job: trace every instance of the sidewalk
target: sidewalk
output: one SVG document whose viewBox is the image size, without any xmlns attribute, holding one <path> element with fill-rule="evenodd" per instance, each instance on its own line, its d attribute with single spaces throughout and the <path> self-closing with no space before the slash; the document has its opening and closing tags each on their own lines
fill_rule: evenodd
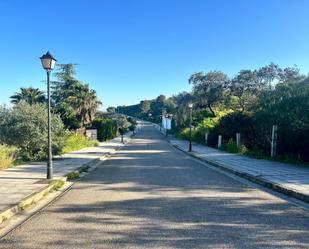
<svg viewBox="0 0 309 249">
<path fill-rule="evenodd" d="M 292 196 L 308 203 L 309 203 L 309 169 L 308 167 L 289 164 L 266 160 L 260 160 L 235 154 L 229 153 L 205 146 L 193 143 L 191 155 L 204 161 L 212 165 L 241 176 L 255 182 L 274 189 L 285 194 Z M 188 141 L 171 138 L 170 143 L 179 149 L 186 152 L 188 151 Z"/>
<path fill-rule="evenodd" d="M 44 181 L 46 178 L 46 162 L 36 162 L 30 164 L 18 166 L 0 171 L 0 213 L 16 205 L 25 198 L 33 194 L 38 192 L 49 185 L 48 181 Z M 96 159 L 113 152 L 122 145 L 120 137 L 100 143 L 98 147 L 92 147 L 69 153 L 56 158 L 53 161 L 54 179 L 58 179 L 73 171 L 77 170 L 82 166 L 91 162 Z M 131 132 L 124 136 L 124 143 L 128 142 L 132 133 Z"/>
</svg>

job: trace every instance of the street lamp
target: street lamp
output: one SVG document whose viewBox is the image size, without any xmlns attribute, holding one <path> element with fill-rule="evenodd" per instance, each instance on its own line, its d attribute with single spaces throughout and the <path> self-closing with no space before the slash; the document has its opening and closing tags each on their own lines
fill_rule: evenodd
<svg viewBox="0 0 309 249">
<path fill-rule="evenodd" d="M 188 107 L 190 110 L 190 132 L 189 147 L 189 152 L 193 151 L 192 150 L 192 115 L 193 103 L 191 102 L 188 103 Z"/>
<path fill-rule="evenodd" d="M 53 177 L 52 157 L 51 138 L 51 113 L 50 94 L 50 72 L 53 70 L 56 63 L 56 59 L 48 52 L 47 53 L 41 56 L 40 58 L 42 65 L 44 69 L 47 73 L 47 92 L 48 112 L 48 149 L 47 168 L 47 179 L 52 179 Z"/>
</svg>

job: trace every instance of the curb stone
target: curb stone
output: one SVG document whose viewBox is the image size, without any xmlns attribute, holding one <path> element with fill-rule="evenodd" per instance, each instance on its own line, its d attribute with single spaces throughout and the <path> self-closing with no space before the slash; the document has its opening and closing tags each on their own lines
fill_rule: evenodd
<svg viewBox="0 0 309 249">
<path fill-rule="evenodd" d="M 176 145 L 172 144 L 170 140 L 167 141 L 175 148 L 183 152 L 192 157 L 209 164 L 215 167 L 225 171 L 241 177 L 258 184 L 271 189 L 275 191 L 286 195 L 302 201 L 308 204 L 309 204 L 309 196 L 305 194 L 300 193 L 291 189 L 286 188 L 283 186 L 279 184 L 274 183 L 261 177 L 257 177 L 250 174 L 244 172 L 238 171 L 227 166 L 211 160 L 198 156 L 198 154 L 193 152 L 189 152 L 183 149 Z"/>
<path fill-rule="evenodd" d="M 49 185 L 42 188 L 38 191 L 29 195 L 24 198 L 18 203 L 12 206 L 1 212 L 0 213 L 0 224 L 1 224 L 9 219 L 13 216 L 22 211 L 26 208 L 38 202 L 42 199 L 48 194 L 53 191 L 54 188 L 57 188 L 58 185 L 64 185 L 62 184 L 66 182 L 66 177 L 62 177 L 62 178 L 55 180 L 50 181 Z"/>
</svg>

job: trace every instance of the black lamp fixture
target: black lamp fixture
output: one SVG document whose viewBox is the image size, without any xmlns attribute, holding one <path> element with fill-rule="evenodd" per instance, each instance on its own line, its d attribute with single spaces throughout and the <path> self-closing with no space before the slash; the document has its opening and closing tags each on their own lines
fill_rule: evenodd
<svg viewBox="0 0 309 249">
<path fill-rule="evenodd" d="M 47 71 L 50 71 L 54 69 L 55 65 L 57 60 L 51 55 L 49 51 L 48 52 L 40 57 L 43 68 Z"/>
</svg>

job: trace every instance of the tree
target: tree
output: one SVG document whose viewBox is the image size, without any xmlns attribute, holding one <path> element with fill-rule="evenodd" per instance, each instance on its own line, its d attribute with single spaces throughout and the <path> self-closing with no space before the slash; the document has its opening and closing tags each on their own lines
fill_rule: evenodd
<svg viewBox="0 0 309 249">
<path fill-rule="evenodd" d="M 117 113 L 116 112 L 116 108 L 114 107 L 109 107 L 106 109 L 108 113 L 113 114 Z"/>
<path fill-rule="evenodd" d="M 75 129 L 90 123 L 93 119 L 96 111 L 101 104 L 96 94 L 95 90 L 90 89 L 89 85 L 75 79 L 75 64 L 60 64 L 56 73 L 55 74 L 59 81 L 53 81 L 53 90 L 52 97 L 55 111 L 60 114 L 63 121 L 66 126 L 70 129 Z"/>
<path fill-rule="evenodd" d="M 281 70 L 278 65 L 274 64 L 275 63 L 270 63 L 269 65 L 259 68 L 261 69 L 256 70 L 253 72 L 255 75 L 257 83 L 261 89 L 262 88 L 268 87 L 270 89 L 272 89 L 274 84 L 274 80 L 277 79 L 278 79 L 280 71 Z"/>
<path fill-rule="evenodd" d="M 30 88 L 20 88 L 20 92 L 17 92 L 9 98 L 13 99 L 11 101 L 11 103 L 16 104 L 23 100 L 24 101 L 31 105 L 34 104 L 40 103 L 44 103 L 46 100 L 44 94 L 45 93 L 37 88 L 28 87 Z"/>
<path fill-rule="evenodd" d="M 78 64 L 74 63 L 69 63 L 67 64 L 57 64 L 57 70 L 55 74 L 56 78 L 60 81 L 57 83 L 66 83 L 64 82 L 68 79 L 74 79 L 74 77 L 76 73 L 76 69 L 75 69 Z"/>
<path fill-rule="evenodd" d="M 193 84 L 193 93 L 198 99 L 198 103 L 199 107 L 208 107 L 215 118 L 216 114 L 214 109 L 214 105 L 222 101 L 225 92 L 225 88 L 228 82 L 228 76 L 220 71 L 211 71 L 207 73 L 200 72 L 193 74 L 189 79 L 189 84 Z"/>
<path fill-rule="evenodd" d="M 95 90 L 91 89 L 90 88 L 88 84 L 81 84 L 76 87 L 79 89 L 74 95 L 70 96 L 69 101 L 75 109 L 77 114 L 76 116 L 79 121 L 83 127 L 87 124 L 91 123 L 94 118 L 96 111 L 101 104 L 101 102 L 99 101 L 97 96 Z"/>
<path fill-rule="evenodd" d="M 254 105 L 257 100 L 258 95 L 259 95 L 263 88 L 259 83 L 256 77 L 256 74 L 250 70 L 241 70 L 237 75 L 236 77 L 235 77 L 230 81 L 229 88 L 232 99 L 236 99 L 236 104 L 232 103 L 232 108 L 237 111 L 243 112 L 247 111 Z"/>
<path fill-rule="evenodd" d="M 300 74 L 300 70 L 296 67 L 288 67 L 284 69 L 281 69 L 278 74 L 279 79 L 280 81 L 280 83 L 297 83 L 305 79 L 306 78 L 304 75 Z"/>
<path fill-rule="evenodd" d="M 278 131 L 278 153 L 286 157 L 290 155 L 293 155 L 302 160 L 307 161 L 309 160 L 309 149 L 308 145 L 309 141 L 309 84 L 304 81 L 302 82 L 282 83 L 278 83 L 273 91 L 267 92 L 260 96 L 258 108 L 253 115 L 258 142 L 255 144 L 262 150 L 267 153 L 269 152 L 269 144 L 271 136 L 270 129 L 272 125 L 277 124 L 279 128 Z M 263 144 L 262 141 L 266 141 Z"/>
<path fill-rule="evenodd" d="M 5 106 L 0 107 L 0 144 L 4 143 L 12 146 L 16 146 L 19 150 L 18 152 L 20 157 L 25 160 L 37 160 L 46 158 L 47 152 L 47 108 L 45 104 L 35 104 L 29 105 L 26 101 L 21 101 L 11 108 L 3 107 Z M 52 149 L 54 155 L 60 154 L 64 145 L 65 139 L 67 133 L 59 115 L 54 114 L 52 117 Z"/>
<path fill-rule="evenodd" d="M 116 121 L 117 121 L 117 123 L 118 129 L 120 134 L 122 135 L 127 131 L 131 124 L 128 122 L 125 116 L 122 116 L 118 117 Z"/>
<path fill-rule="evenodd" d="M 150 107 L 152 115 L 152 120 L 155 122 L 160 122 L 162 113 L 165 108 L 165 104 L 166 98 L 164 95 L 159 95 L 155 100 L 151 101 L 151 105 Z"/>
<path fill-rule="evenodd" d="M 165 100 L 166 100 L 166 96 L 161 94 L 162 95 L 160 95 L 156 98 L 156 102 L 160 104 L 164 104 Z"/>
<path fill-rule="evenodd" d="M 148 100 L 144 100 L 140 102 L 140 106 L 142 113 L 146 114 L 147 113 L 150 111 L 151 103 L 152 102 Z"/>
<path fill-rule="evenodd" d="M 185 126 L 189 119 L 189 114 L 188 103 L 190 102 L 194 102 L 195 100 L 194 96 L 190 93 L 186 92 L 182 92 L 178 94 L 171 97 L 176 106 L 175 108 L 174 115 L 175 126 L 180 127 L 181 127 Z"/>
<path fill-rule="evenodd" d="M 136 117 L 140 117 L 141 119 L 141 114 L 140 105 L 138 104 L 134 105 L 126 106 L 117 106 L 117 108 L 116 109 L 118 114 L 123 114 Z"/>
</svg>

